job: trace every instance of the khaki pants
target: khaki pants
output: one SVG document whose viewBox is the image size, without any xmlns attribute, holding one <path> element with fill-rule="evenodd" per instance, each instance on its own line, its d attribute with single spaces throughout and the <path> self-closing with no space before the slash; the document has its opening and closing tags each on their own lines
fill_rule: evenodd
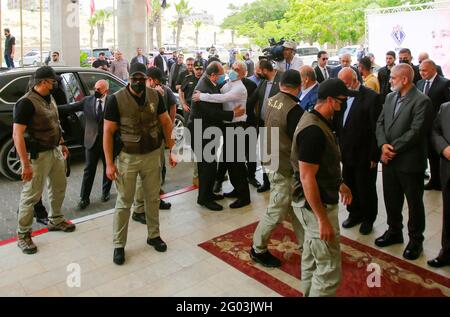
<svg viewBox="0 0 450 317">
<path fill-rule="evenodd" d="M 160 236 L 159 229 L 159 194 L 161 177 L 160 148 L 148 154 L 129 154 L 121 152 L 117 159 L 117 167 L 119 172 L 119 176 L 116 181 L 118 196 L 116 203 L 113 228 L 113 242 L 115 248 L 124 248 L 127 241 L 128 226 L 130 215 L 130 211 L 136 191 L 136 187 L 138 176 L 142 183 L 142 191 L 145 208 L 146 220 L 147 220 L 148 238 L 155 238 Z"/>
<path fill-rule="evenodd" d="M 50 206 L 49 214 L 48 218 L 53 224 L 57 225 L 65 220 L 61 212 L 61 208 L 64 200 L 67 182 L 66 177 L 66 164 L 62 153 L 60 147 L 53 150 L 39 153 L 38 159 L 31 161 L 33 172 L 33 177 L 31 181 L 24 183 L 21 195 L 19 207 L 18 223 L 18 228 L 17 232 L 20 239 L 32 231 L 33 218 L 34 214 L 34 205 L 38 203 L 42 196 L 45 183 L 47 182 L 48 195 Z"/>
<path fill-rule="evenodd" d="M 339 209 L 338 205 L 327 205 L 328 217 L 333 227 L 336 236 L 333 242 L 326 242 L 321 240 L 317 218 L 313 212 L 303 207 L 304 201 L 293 204 L 294 212 L 299 219 L 304 229 L 305 234 L 305 238 L 302 255 L 301 268 L 302 291 L 306 297 L 324 297 L 335 296 L 336 292 L 341 280 L 341 269 L 340 232 L 338 216 Z"/>
<path fill-rule="evenodd" d="M 285 219 L 288 214 L 291 216 L 293 226 L 299 245 L 303 246 L 304 234 L 303 228 L 294 213 L 292 207 L 292 196 L 293 176 L 285 176 L 277 172 L 268 174 L 271 185 L 270 198 L 268 207 L 265 213 L 262 217 L 255 231 L 253 238 L 253 247 L 256 253 L 263 253 L 267 251 L 268 242 L 271 234 L 277 225 Z"/>
</svg>

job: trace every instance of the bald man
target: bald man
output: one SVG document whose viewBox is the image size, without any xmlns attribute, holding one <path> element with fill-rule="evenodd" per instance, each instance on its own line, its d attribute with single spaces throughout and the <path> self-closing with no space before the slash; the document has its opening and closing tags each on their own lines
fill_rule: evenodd
<svg viewBox="0 0 450 317">
<path fill-rule="evenodd" d="M 419 66 L 425 60 L 426 60 L 430 59 L 429 54 L 427 52 L 423 52 L 419 54 L 418 58 Z M 444 75 L 441 66 L 437 65 L 436 64 L 436 69 L 439 76 L 444 77 Z"/>
<path fill-rule="evenodd" d="M 302 86 L 302 90 L 299 96 L 301 106 L 305 111 L 309 111 L 313 110 L 317 102 L 318 97 L 318 93 L 319 83 L 318 83 L 315 70 L 311 66 L 305 65 L 299 68 L 299 70 L 301 77 Z"/>
<path fill-rule="evenodd" d="M 417 88 L 431 99 L 433 106 L 433 120 L 434 120 L 442 104 L 450 101 L 450 81 L 438 75 L 436 65 L 432 60 L 426 59 L 421 62 L 419 69 L 422 79 L 417 84 Z M 425 190 L 441 190 L 440 177 L 440 157 L 432 145 L 431 138 L 431 131 L 429 131 L 428 156 L 431 174 L 430 181 L 425 186 Z"/>
<path fill-rule="evenodd" d="M 343 68 L 348 67 L 352 68 L 357 74 L 358 76 L 358 81 L 363 84 L 363 80 L 362 77 L 359 72 L 358 69 L 353 66 L 352 65 L 352 57 L 350 54 L 346 53 L 344 54 L 343 54 L 339 57 L 340 61 L 340 65 L 339 65 L 332 69 L 330 76 L 332 78 L 337 78 L 339 73 Z"/>
<path fill-rule="evenodd" d="M 108 97 L 109 83 L 103 79 L 95 83 L 94 94 L 85 98 L 80 102 L 59 107 L 59 113 L 66 113 L 83 112 L 85 117 L 85 132 L 84 141 L 86 165 L 84 170 L 84 174 L 81 188 L 80 199 L 78 206 L 80 210 L 86 209 L 90 204 L 90 196 L 97 169 L 98 161 L 101 159 L 103 163 L 102 202 L 106 202 L 110 200 L 110 190 L 113 182 L 106 177 L 106 163 L 103 148 L 103 118 L 105 106 Z"/>
<path fill-rule="evenodd" d="M 388 229 L 382 236 L 375 240 L 375 244 L 379 247 L 385 247 L 395 244 L 403 243 L 403 221 L 402 212 L 405 195 L 408 203 L 409 215 L 408 228 L 409 242 L 403 254 L 404 258 L 411 260 L 418 259 L 423 250 L 425 223 L 425 213 L 423 200 L 424 186 L 423 177 L 426 168 L 428 132 L 432 123 L 432 105 L 431 100 L 414 86 L 414 69 L 408 64 L 404 63 L 394 67 L 391 72 L 391 85 L 393 92 L 387 96 L 382 112 L 377 123 L 376 133 L 378 145 L 381 150 L 381 160 L 383 164 L 383 186 L 384 198 L 387 216 Z"/>
<path fill-rule="evenodd" d="M 346 207 L 350 215 L 341 226 L 348 229 L 360 224 L 360 234 L 367 235 L 371 233 L 378 213 L 378 198 L 376 189 L 377 169 L 380 156 L 376 140 L 376 123 L 382 108 L 379 95 L 371 89 L 360 84 L 357 79 L 357 75 L 353 69 L 346 67 L 339 72 L 338 76 L 350 90 L 359 91 L 357 96 L 348 98 L 346 107 L 335 118 L 342 156 L 344 182 L 351 189 L 353 196 L 353 202 Z"/>
</svg>

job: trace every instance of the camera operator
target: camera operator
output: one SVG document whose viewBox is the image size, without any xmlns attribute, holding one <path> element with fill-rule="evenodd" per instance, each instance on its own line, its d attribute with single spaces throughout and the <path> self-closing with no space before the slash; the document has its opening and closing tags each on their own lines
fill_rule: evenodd
<svg viewBox="0 0 450 317">
<path fill-rule="evenodd" d="M 279 71 L 285 72 L 291 69 L 297 70 L 297 72 L 302 65 L 303 67 L 303 62 L 301 58 L 298 56 L 296 56 L 296 53 L 297 43 L 293 41 L 285 41 L 282 46 L 283 46 L 284 50 L 283 49 L 284 60 L 277 62 L 275 68 Z"/>
</svg>

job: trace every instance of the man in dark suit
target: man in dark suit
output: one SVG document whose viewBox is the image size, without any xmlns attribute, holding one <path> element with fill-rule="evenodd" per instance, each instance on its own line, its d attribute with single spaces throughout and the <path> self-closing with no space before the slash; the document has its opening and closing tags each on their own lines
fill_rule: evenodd
<svg viewBox="0 0 450 317">
<path fill-rule="evenodd" d="M 391 87 L 390 81 L 390 77 L 391 69 L 395 66 L 396 54 L 394 51 L 388 51 L 386 54 L 386 66 L 385 66 L 381 68 L 380 69 L 378 73 L 378 78 L 380 85 L 380 95 L 381 103 L 384 104 L 385 99 L 388 94 L 392 92 Z"/>
<path fill-rule="evenodd" d="M 357 79 L 357 75 L 351 68 L 345 68 L 337 75 L 346 85 L 348 89 L 358 91 L 357 97 L 349 97 L 346 105 L 342 111 L 337 114 L 337 131 L 342 155 L 343 171 L 343 178 L 346 185 L 350 188 L 353 195 L 353 200 L 351 204 L 346 207 L 349 212 L 349 218 L 341 225 L 345 228 L 351 228 L 361 223 L 360 230 L 360 234 L 367 235 L 371 233 L 378 213 L 378 199 L 376 187 L 376 183 L 378 170 L 379 154 L 375 132 L 376 128 L 376 123 L 381 111 L 382 106 L 379 100 L 379 95 L 372 90 L 360 84 Z"/>
<path fill-rule="evenodd" d="M 264 127 L 264 120 L 265 112 L 269 98 L 270 98 L 276 95 L 280 92 L 279 84 L 283 73 L 274 69 L 271 62 L 263 59 L 259 63 L 259 76 L 262 80 L 259 85 L 257 89 L 251 97 L 249 103 L 253 105 L 255 116 L 255 121 L 257 128 Z M 263 185 L 258 188 L 258 193 L 262 193 L 270 190 L 270 182 L 268 177 L 265 172 L 263 175 Z"/>
<path fill-rule="evenodd" d="M 315 68 L 316 77 L 319 84 L 326 80 L 326 79 L 330 78 L 331 71 L 332 71 L 331 67 L 327 66 L 327 65 L 329 58 L 328 53 L 325 51 L 320 51 L 318 54 L 318 63 L 316 67 Z"/>
<path fill-rule="evenodd" d="M 424 60 L 420 65 L 420 74 L 422 78 L 417 84 L 417 88 L 431 99 L 433 106 L 433 120 L 434 120 L 442 104 L 450 101 L 450 81 L 447 79 L 440 76 L 437 72 L 436 64 L 430 60 Z M 436 151 L 431 142 L 431 129 L 429 135 L 428 157 L 430 166 L 431 177 L 429 183 L 425 185 L 425 190 L 441 190 L 439 166 L 440 162 L 439 154 Z"/>
<path fill-rule="evenodd" d="M 414 79 L 413 83 L 416 84 L 421 78 L 418 66 L 412 64 L 412 61 L 413 59 L 411 51 L 407 48 L 404 48 L 399 51 L 399 63 L 405 63 L 409 65 L 413 68 L 414 72 Z"/>
<path fill-rule="evenodd" d="M 350 54 L 346 53 L 342 55 L 341 55 L 339 59 L 340 59 L 340 65 L 337 66 L 331 70 L 331 78 L 338 78 L 338 75 L 342 68 L 349 67 L 353 69 L 356 73 L 358 77 L 358 81 L 363 84 L 363 80 L 358 70 L 358 69 L 353 66 L 352 65 L 352 57 Z"/>
<path fill-rule="evenodd" d="M 130 65 L 132 65 L 136 63 L 140 63 L 145 65 L 147 68 L 149 64 L 149 61 L 147 57 L 145 56 L 142 48 L 137 48 L 137 55 L 131 59 Z"/>
<path fill-rule="evenodd" d="M 95 95 L 86 97 L 80 102 L 73 104 L 61 106 L 59 108 L 60 113 L 75 112 L 83 111 L 85 118 L 85 132 L 84 141 L 86 165 L 84 171 L 80 196 L 80 200 L 78 207 L 82 210 L 86 209 L 90 204 L 90 196 L 97 169 L 99 159 L 102 159 L 103 165 L 102 201 L 106 202 L 110 200 L 110 192 L 112 181 L 107 178 L 106 173 L 106 163 L 103 151 L 103 118 L 109 86 L 108 82 L 104 80 L 100 80 L 95 85 Z"/>
<path fill-rule="evenodd" d="M 450 265 L 450 125 L 448 124 L 450 121 L 450 102 L 441 105 L 441 109 L 436 118 L 433 129 L 432 136 L 434 147 L 441 157 L 441 178 L 443 202 L 443 219 L 442 242 L 442 248 L 438 257 L 432 260 L 428 261 L 428 265 L 437 268 Z"/>
<path fill-rule="evenodd" d="M 378 146 L 382 149 L 381 160 L 383 164 L 383 188 L 387 217 L 388 229 L 382 236 L 375 240 L 375 244 L 380 247 L 384 247 L 403 242 L 402 225 L 402 211 L 405 195 L 408 203 L 409 211 L 408 231 L 410 240 L 403 254 L 404 258 L 414 260 L 420 256 L 423 250 L 425 223 L 425 212 L 423 200 L 424 186 L 423 177 L 426 167 L 428 131 L 431 125 L 432 107 L 431 100 L 417 89 L 414 85 L 414 72 L 411 66 L 407 64 L 401 64 L 394 67 L 391 72 L 391 85 L 394 92 L 388 95 L 378 122 L 376 131 Z"/>
<path fill-rule="evenodd" d="M 418 58 L 419 66 L 419 71 L 420 69 L 420 65 L 423 61 L 428 60 L 430 59 L 429 54 L 427 52 L 424 52 L 420 53 Z M 445 77 L 443 73 L 442 68 L 440 65 L 436 65 L 436 70 L 438 75 L 442 77 Z"/>
<path fill-rule="evenodd" d="M 216 134 L 206 138 L 203 134 L 207 128 L 218 128 L 221 134 L 223 134 L 224 121 L 232 121 L 234 117 L 239 117 L 245 114 L 245 108 L 238 107 L 231 111 L 224 111 L 222 104 L 213 103 L 199 101 L 201 102 L 193 102 L 188 125 L 191 135 L 191 146 L 198 162 L 199 186 L 199 193 L 197 203 L 213 211 L 220 211 L 224 208 L 214 201 L 223 199 L 223 196 L 213 195 L 213 187 L 216 176 L 217 166 L 217 147 L 221 143 Z M 196 90 L 202 93 L 216 94 L 220 94 L 219 86 L 225 82 L 225 77 L 224 70 L 221 63 L 217 62 L 211 62 L 206 69 L 206 75 L 201 78 L 197 85 Z M 205 147 L 211 143 L 216 143 L 216 147 L 204 153 Z M 201 136 L 194 134 L 201 132 Z M 206 158 L 204 154 L 211 156 Z"/>
<path fill-rule="evenodd" d="M 164 47 L 161 47 L 159 51 L 159 53 L 154 59 L 154 66 L 158 67 L 163 73 L 164 75 L 164 84 L 165 84 L 168 78 L 170 69 L 168 66 L 168 64 L 167 57 L 164 55 L 165 51 Z"/>
</svg>

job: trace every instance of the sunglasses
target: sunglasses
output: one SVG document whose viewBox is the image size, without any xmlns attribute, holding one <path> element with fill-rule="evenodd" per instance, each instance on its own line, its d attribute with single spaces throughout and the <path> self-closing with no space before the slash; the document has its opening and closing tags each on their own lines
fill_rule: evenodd
<svg viewBox="0 0 450 317">
<path fill-rule="evenodd" d="M 341 104 L 347 102 L 348 98 L 341 98 L 334 97 L 332 98 L 336 100 Z"/>
<path fill-rule="evenodd" d="M 321 60 L 329 60 L 329 58 L 321 58 Z"/>
</svg>

